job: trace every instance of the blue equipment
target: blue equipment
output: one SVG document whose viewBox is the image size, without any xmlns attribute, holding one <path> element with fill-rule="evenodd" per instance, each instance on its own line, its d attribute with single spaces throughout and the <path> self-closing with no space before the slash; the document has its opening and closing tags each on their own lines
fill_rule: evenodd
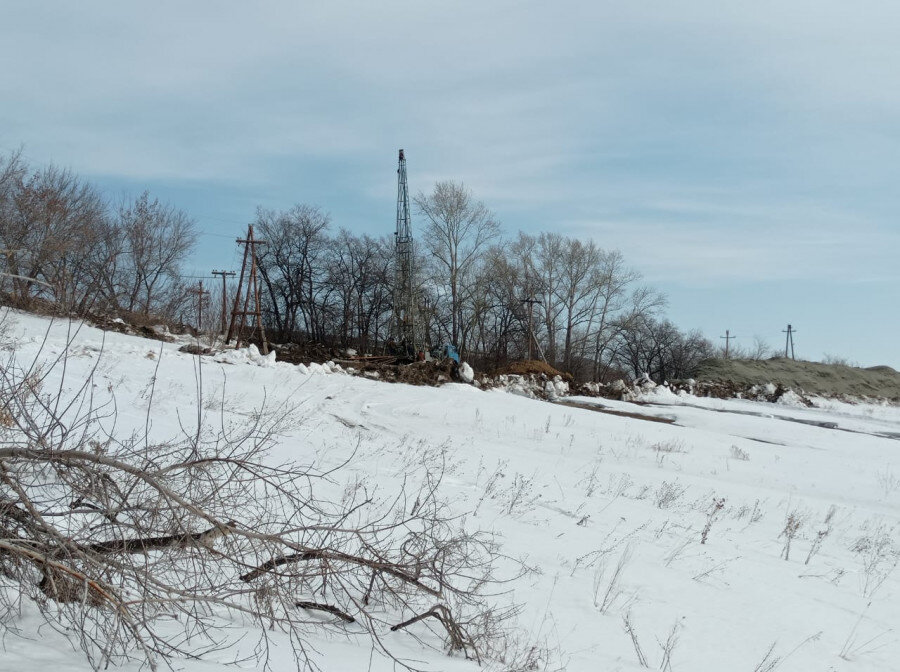
<svg viewBox="0 0 900 672">
<path fill-rule="evenodd" d="M 438 346 L 432 349 L 431 356 L 437 359 L 444 359 L 448 358 L 454 360 L 458 365 L 460 362 L 460 357 L 456 347 L 453 344 L 447 343 L 442 346 Z"/>
</svg>

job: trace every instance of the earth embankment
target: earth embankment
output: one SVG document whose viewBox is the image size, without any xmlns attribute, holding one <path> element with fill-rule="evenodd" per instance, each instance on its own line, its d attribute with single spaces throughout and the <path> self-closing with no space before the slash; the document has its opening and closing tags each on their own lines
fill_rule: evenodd
<svg viewBox="0 0 900 672">
<path fill-rule="evenodd" d="M 699 381 L 729 381 L 738 385 L 762 385 L 771 383 L 810 394 L 834 397 L 848 396 L 859 397 L 877 397 L 900 401 L 900 373 L 888 366 L 862 368 L 843 365 L 793 360 L 779 357 L 766 360 L 726 360 L 722 359 L 708 360 L 701 364 L 695 377 Z"/>
</svg>

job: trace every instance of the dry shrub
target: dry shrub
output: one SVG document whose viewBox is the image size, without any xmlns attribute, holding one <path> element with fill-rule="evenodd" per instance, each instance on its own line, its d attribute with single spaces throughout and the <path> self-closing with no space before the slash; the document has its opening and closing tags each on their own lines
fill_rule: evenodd
<svg viewBox="0 0 900 672">
<path fill-rule="evenodd" d="M 654 502 L 658 509 L 663 509 L 670 508 L 680 501 L 686 492 L 686 488 L 677 482 L 671 482 L 663 481 L 654 493 Z"/>
<path fill-rule="evenodd" d="M 736 445 L 732 445 L 730 451 L 730 455 L 732 459 L 743 461 L 749 461 L 750 457 L 749 453 Z"/>
<path fill-rule="evenodd" d="M 98 668 L 137 657 L 155 670 L 170 657 L 194 657 L 199 651 L 226 646 L 234 618 L 255 626 L 264 641 L 271 629 L 289 633 L 300 668 L 316 667 L 308 641 L 315 628 L 344 633 L 348 623 L 371 636 L 374 647 L 393 658 L 383 634 L 399 628 L 432 644 L 445 640 L 451 650 L 477 660 L 489 645 L 471 630 L 486 631 L 485 619 L 503 619 L 513 614 L 492 609 L 486 594 L 496 591 L 493 568 L 496 551 L 491 537 L 463 530 L 439 495 L 443 471 L 424 468 L 408 474 L 402 489 L 382 495 L 372 481 L 352 481 L 342 494 L 332 494 L 341 468 L 322 471 L 311 465 L 273 462 L 267 451 L 296 421 L 294 407 L 257 409 L 243 424 L 230 425 L 222 417 L 207 421 L 199 410 L 197 432 L 153 443 L 146 435 L 110 436 L 117 416 L 112 402 L 97 407 L 90 379 L 66 393 L 64 384 L 43 385 L 50 372 L 11 361 L 0 369 L 0 389 L 5 421 L 0 424 L 0 624 L 12 623 L 24 599 L 35 602 L 47 623 L 72 639 Z M 152 387 L 146 425 L 152 418 Z"/>
</svg>

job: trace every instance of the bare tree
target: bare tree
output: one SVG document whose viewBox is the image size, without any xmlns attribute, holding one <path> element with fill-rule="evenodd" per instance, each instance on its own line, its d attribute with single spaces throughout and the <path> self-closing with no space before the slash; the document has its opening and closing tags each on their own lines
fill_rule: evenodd
<svg viewBox="0 0 900 672">
<path fill-rule="evenodd" d="M 591 322 L 602 290 L 601 279 L 601 270 L 602 251 L 591 241 L 584 243 L 575 239 L 566 239 L 563 250 L 558 300 L 563 309 L 564 350 L 561 362 L 565 371 L 572 371 L 575 353 L 581 354 L 583 346 L 589 333 L 583 328 Z"/>
<path fill-rule="evenodd" d="M 462 317 L 462 286 L 469 279 L 478 261 L 492 241 L 500 235 L 500 226 L 493 213 L 481 202 L 475 200 L 472 192 L 461 183 L 446 181 L 437 183 L 430 194 L 419 193 L 414 200 L 419 213 L 427 219 L 422 238 L 425 246 L 435 262 L 434 282 L 446 288 L 449 298 L 450 326 L 450 337 L 453 343 L 461 346 L 460 341 Z"/>
<path fill-rule="evenodd" d="M 123 244 L 122 254 L 126 256 L 125 263 L 120 264 L 121 308 L 146 316 L 161 308 L 158 297 L 169 283 L 177 282 L 181 265 L 192 250 L 196 241 L 195 224 L 185 213 L 156 199 L 151 199 L 149 193 L 145 191 L 137 198 L 120 206 L 117 219 L 118 233 L 122 236 Z"/>
<path fill-rule="evenodd" d="M 645 316 L 622 328 L 617 337 L 615 355 L 622 368 L 629 370 L 636 379 L 645 373 L 658 382 L 673 379 L 686 378 L 692 375 L 701 361 L 713 357 L 715 350 L 712 343 L 698 331 L 683 333 L 669 320 L 659 320 Z"/>
<path fill-rule="evenodd" d="M 300 204 L 282 212 L 257 208 L 256 231 L 268 244 L 260 250 L 259 267 L 266 293 L 266 310 L 282 338 L 294 338 L 299 330 L 304 331 L 306 338 L 325 340 L 326 295 L 332 289 L 327 282 L 329 245 L 328 230 L 330 223 L 330 216 L 315 206 Z"/>
<path fill-rule="evenodd" d="M 21 149 L 4 156 L 0 156 L 0 246 L 2 246 L 3 272 L 1 287 L 5 290 L 11 283 L 6 279 L 14 280 L 14 276 L 18 274 L 18 256 L 21 251 L 20 247 L 23 243 L 22 232 L 18 226 L 17 207 L 17 196 L 22 187 L 28 171 L 22 156 Z"/>
<path fill-rule="evenodd" d="M 640 280 L 640 274 L 626 266 L 622 255 L 619 251 L 603 252 L 600 261 L 592 279 L 597 289 L 593 312 L 587 328 L 589 335 L 591 349 L 587 356 L 591 362 L 592 379 L 599 382 L 611 365 L 610 347 L 622 327 L 637 320 L 640 316 L 652 314 L 665 303 L 662 296 L 643 287 L 634 288 L 634 284 Z"/>
<path fill-rule="evenodd" d="M 343 346 L 353 344 L 365 351 L 382 335 L 380 327 L 387 324 L 391 311 L 390 272 L 393 263 L 387 239 L 374 239 L 366 235 L 358 237 L 342 229 L 330 245 L 327 282 L 332 286 L 336 305 L 330 312 L 334 313 L 332 328 Z"/>
<path fill-rule="evenodd" d="M 132 202 L 122 204 L 115 216 L 110 216 L 108 205 L 95 187 L 69 171 L 52 165 L 30 172 L 20 151 L 0 159 L 0 243 L 5 261 L 4 271 L 12 300 L 19 305 L 33 308 L 39 300 L 44 310 L 83 315 L 92 310 L 126 310 L 145 315 L 162 310 L 171 303 L 180 265 L 191 251 L 195 239 L 193 223 L 184 213 L 150 198 L 146 192 Z"/>
<path fill-rule="evenodd" d="M 532 248 L 533 252 L 529 265 L 528 274 L 537 281 L 544 332 L 546 341 L 545 354 L 546 359 L 554 364 L 557 360 L 560 322 L 564 307 L 558 300 L 561 291 L 564 268 L 563 255 L 565 240 L 563 236 L 554 232 L 549 233 L 541 233 L 537 238 Z"/>
<path fill-rule="evenodd" d="M 482 364 L 496 366 L 513 356 L 523 357 L 528 350 L 527 340 L 529 332 L 527 322 L 528 311 L 522 301 L 527 292 L 522 274 L 522 268 L 515 257 L 509 254 L 505 245 L 495 244 L 488 249 L 478 271 L 476 288 L 479 310 L 473 312 L 474 347 L 483 355 Z"/>
<path fill-rule="evenodd" d="M 765 341 L 765 339 L 758 335 L 755 335 L 753 339 L 753 345 L 747 357 L 753 360 L 761 360 L 769 358 L 773 355 L 773 350 L 770 344 Z"/>
<path fill-rule="evenodd" d="M 51 166 L 29 173 L 19 154 L 13 154 L 0 165 L 0 244 L 3 248 L 15 302 L 24 307 L 31 307 L 35 299 L 40 299 L 65 312 L 87 303 L 95 285 L 97 256 L 93 255 L 105 232 L 105 205 L 97 191 L 70 171 Z"/>
</svg>

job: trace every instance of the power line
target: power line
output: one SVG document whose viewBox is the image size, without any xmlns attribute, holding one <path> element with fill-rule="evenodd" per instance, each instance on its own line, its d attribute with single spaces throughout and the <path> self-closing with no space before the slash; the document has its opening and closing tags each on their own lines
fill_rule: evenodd
<svg viewBox="0 0 900 672">
<path fill-rule="evenodd" d="M 222 234 L 202 231 L 198 235 L 204 236 L 208 236 L 219 237 L 227 239 L 233 239 L 233 235 L 227 234 Z"/>
</svg>

